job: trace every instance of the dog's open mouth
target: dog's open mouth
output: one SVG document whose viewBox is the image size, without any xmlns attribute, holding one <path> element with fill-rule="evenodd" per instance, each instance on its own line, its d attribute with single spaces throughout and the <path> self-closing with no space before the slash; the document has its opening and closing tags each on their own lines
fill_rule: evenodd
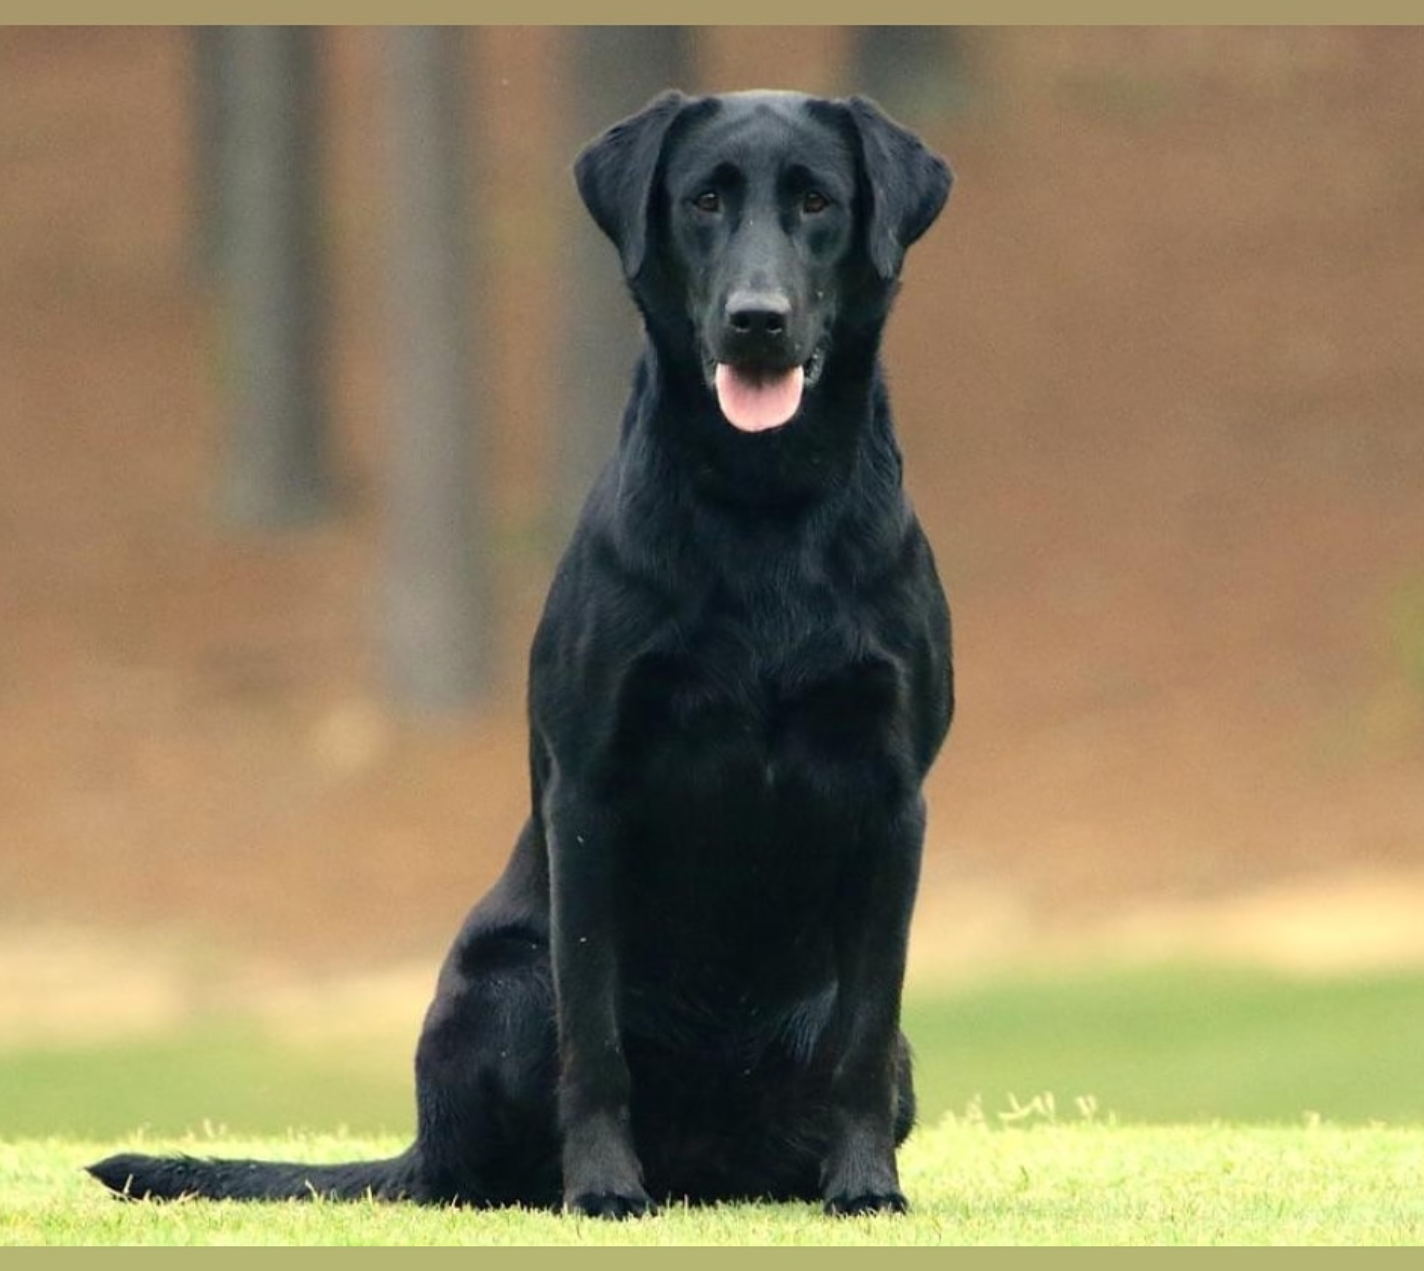
<svg viewBox="0 0 1424 1271">
<path fill-rule="evenodd" d="M 793 418 L 800 408 L 804 392 L 816 383 L 822 367 L 822 355 L 819 348 L 806 363 L 788 368 L 771 368 L 716 362 L 711 381 L 723 416 L 735 427 L 744 432 L 762 432 L 783 426 Z"/>
</svg>

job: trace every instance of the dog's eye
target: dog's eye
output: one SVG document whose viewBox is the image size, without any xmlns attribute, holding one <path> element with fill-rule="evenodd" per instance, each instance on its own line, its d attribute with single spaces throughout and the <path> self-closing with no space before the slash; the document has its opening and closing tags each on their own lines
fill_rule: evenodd
<svg viewBox="0 0 1424 1271">
<path fill-rule="evenodd" d="M 802 212 L 809 215 L 816 215 L 826 210 L 830 205 L 830 200 L 818 190 L 810 190 L 803 195 L 802 204 Z"/>
<path fill-rule="evenodd" d="M 721 210 L 721 202 L 720 195 L 713 189 L 700 193 L 693 201 L 694 206 L 702 212 L 715 213 Z"/>
</svg>

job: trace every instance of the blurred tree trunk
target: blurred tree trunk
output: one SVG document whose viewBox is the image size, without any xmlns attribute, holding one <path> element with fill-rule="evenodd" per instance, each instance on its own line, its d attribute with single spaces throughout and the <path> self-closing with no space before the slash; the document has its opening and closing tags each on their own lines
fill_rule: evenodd
<svg viewBox="0 0 1424 1271">
<path fill-rule="evenodd" d="M 851 67 L 853 90 L 873 97 L 890 112 L 921 129 L 928 127 L 932 120 L 953 114 L 964 106 L 968 91 L 963 77 L 959 29 L 949 26 L 866 26 L 853 28 Z"/>
<path fill-rule="evenodd" d="M 190 264 L 197 278 L 205 283 L 217 277 L 220 267 L 220 195 L 222 188 L 220 157 L 222 140 L 227 130 L 225 116 L 225 26 L 207 25 L 190 27 L 191 68 L 191 114 L 193 122 L 192 157 L 194 176 L 192 183 L 192 240 L 190 246 Z"/>
<path fill-rule="evenodd" d="M 197 73 L 217 81 L 198 88 L 207 105 L 201 115 L 199 146 L 207 151 L 212 183 L 209 253 L 216 266 L 220 308 L 219 357 L 226 419 L 218 495 L 220 514 L 232 525 L 249 528 L 277 528 L 309 521 L 327 512 L 332 497 L 326 450 L 326 412 L 321 345 L 324 323 L 323 266 L 319 226 L 320 148 L 318 33 L 313 27 L 214 27 L 203 38 Z"/>
<path fill-rule="evenodd" d="M 464 113 L 466 66 L 464 32 L 458 27 L 395 27 L 384 33 L 389 86 L 384 108 L 387 121 L 389 297 L 392 344 L 383 629 L 386 672 L 396 703 L 417 710 L 449 710 L 470 704 L 486 686 L 491 664 L 489 557 L 479 552 L 484 530 L 477 483 L 477 421 L 470 360 L 472 354 Z"/>
<path fill-rule="evenodd" d="M 563 292 L 565 321 L 563 387 L 556 433 L 556 493 L 551 531 L 561 544 L 570 532 L 590 486 L 613 449 L 631 383 L 632 370 L 641 341 L 641 322 L 628 296 L 616 251 L 582 210 L 568 232 Z M 574 128 L 567 147 L 570 154 L 614 122 L 632 113 L 665 88 L 689 89 L 690 35 L 684 28 L 667 26 L 591 26 L 578 28 L 572 37 L 569 112 Z"/>
</svg>

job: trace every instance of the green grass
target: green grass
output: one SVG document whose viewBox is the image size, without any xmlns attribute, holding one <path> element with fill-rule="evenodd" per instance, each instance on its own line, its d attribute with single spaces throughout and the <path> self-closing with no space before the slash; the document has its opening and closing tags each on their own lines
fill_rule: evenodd
<svg viewBox="0 0 1424 1271">
<path fill-rule="evenodd" d="M 1027 1101 L 1038 1091 L 1054 1091 L 1062 1103 L 1086 1097 L 1125 1122 L 1172 1123 L 1203 1121 L 1294 1123 L 1309 1112 L 1334 1122 L 1424 1124 L 1424 977 L 1417 972 L 1334 979 L 1296 980 L 1255 971 L 1191 968 L 1153 968 L 1004 982 L 909 1004 L 904 1025 L 917 1054 L 916 1072 L 929 1118 L 963 1107 L 977 1096 L 996 1106 L 1011 1095 Z"/>
<path fill-rule="evenodd" d="M 295 1045 L 250 1024 L 219 1027 L 207 1024 L 169 1034 L 63 1047 L 35 1047 L 0 1055 L 0 1138 L 43 1137 L 56 1133 L 91 1138 L 119 1137 L 137 1132 L 177 1135 L 215 1125 L 236 1133 L 278 1133 L 291 1126 L 309 1130 L 348 1130 L 361 1133 L 409 1133 L 414 1125 L 412 1055 L 415 1037 L 372 1036 L 348 1045 Z"/>
<path fill-rule="evenodd" d="M 79 1167 L 112 1150 L 135 1147 L 318 1160 L 389 1154 L 406 1145 L 412 1122 L 411 1037 L 379 1030 L 300 1044 L 246 1021 L 115 1043 L 0 1052 L 0 1244 L 141 1243 L 457 1244 L 1098 1243 L 1421 1243 L 1424 1224 L 1424 974 L 1298 981 L 1257 972 L 1159 968 L 1028 977 L 932 996 L 912 994 L 904 1022 L 916 1048 L 923 1125 L 902 1153 L 902 1177 L 916 1209 L 909 1219 L 825 1220 L 813 1206 L 748 1206 L 668 1213 L 650 1222 L 614 1226 L 521 1212 L 454 1213 L 375 1205 L 124 1205 L 110 1202 Z"/>
<path fill-rule="evenodd" d="M 1424 1236 L 1424 1130 L 1304 1125 L 1293 1127 L 1126 1127 L 1091 1121 L 1057 1122 L 1040 1113 L 1008 1128 L 971 1115 L 919 1131 L 902 1152 L 902 1180 L 915 1208 L 909 1216 L 829 1220 L 813 1205 L 742 1205 L 695 1209 L 673 1206 L 655 1218 L 616 1224 L 515 1210 L 472 1212 L 376 1204 L 183 1202 L 167 1205 L 115 1202 L 79 1171 L 82 1163 L 113 1149 L 114 1144 L 55 1139 L 0 1144 L 0 1245 L 188 1245 L 201 1244 L 328 1245 L 710 1245 L 963 1244 L 996 1245 L 1419 1244 Z M 277 1139 L 151 1140 L 149 1147 L 329 1160 L 398 1150 L 401 1140 L 288 1135 Z"/>
<path fill-rule="evenodd" d="M 914 1049 L 923 1124 L 979 1101 L 996 1109 L 1052 1090 L 1065 1111 L 1084 1098 L 1125 1122 L 1160 1124 L 1211 1121 L 1297 1124 L 1310 1112 L 1332 1123 L 1424 1124 L 1424 977 L 1418 973 L 1298 982 L 1254 971 L 1159 969 L 1020 979 L 934 996 L 912 994 L 904 1021 Z M 302 1046 L 240 1020 L 228 1026 L 199 1025 L 185 1032 L 90 1045 L 0 1052 L 0 1138 L 47 1137 L 122 1138 L 137 1131 L 174 1136 L 213 1124 L 233 1133 L 272 1134 L 288 1129 L 407 1135 L 413 1126 L 411 1056 L 415 1037 L 388 1031 Z"/>
</svg>

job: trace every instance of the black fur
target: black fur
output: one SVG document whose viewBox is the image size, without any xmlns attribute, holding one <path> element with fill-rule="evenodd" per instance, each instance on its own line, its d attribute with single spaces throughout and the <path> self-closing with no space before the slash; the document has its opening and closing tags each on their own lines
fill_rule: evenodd
<svg viewBox="0 0 1424 1271">
<path fill-rule="evenodd" d="M 877 353 L 904 252 L 938 215 L 950 188 L 948 167 L 872 104 L 770 92 L 693 99 L 669 92 L 592 143 L 577 160 L 577 183 L 592 215 L 616 245 L 648 335 L 616 452 L 594 489 L 556 576 L 532 650 L 529 695 L 532 811 L 502 878 L 469 915 L 443 967 L 417 1051 L 418 1133 L 412 1148 L 390 1161 L 327 1167 L 122 1155 L 90 1167 L 113 1190 L 137 1197 L 380 1197 L 481 1205 L 520 1203 L 613 1217 L 648 1213 L 657 1199 L 805 1198 L 838 1213 L 904 1209 L 894 1158 L 915 1117 L 910 1058 L 897 1018 L 924 825 L 921 783 L 947 731 L 952 709 L 949 618 L 928 545 L 908 505 Z M 807 390 L 789 424 L 745 433 L 724 419 L 711 384 L 717 361 L 761 374 L 805 366 Z"/>
</svg>

